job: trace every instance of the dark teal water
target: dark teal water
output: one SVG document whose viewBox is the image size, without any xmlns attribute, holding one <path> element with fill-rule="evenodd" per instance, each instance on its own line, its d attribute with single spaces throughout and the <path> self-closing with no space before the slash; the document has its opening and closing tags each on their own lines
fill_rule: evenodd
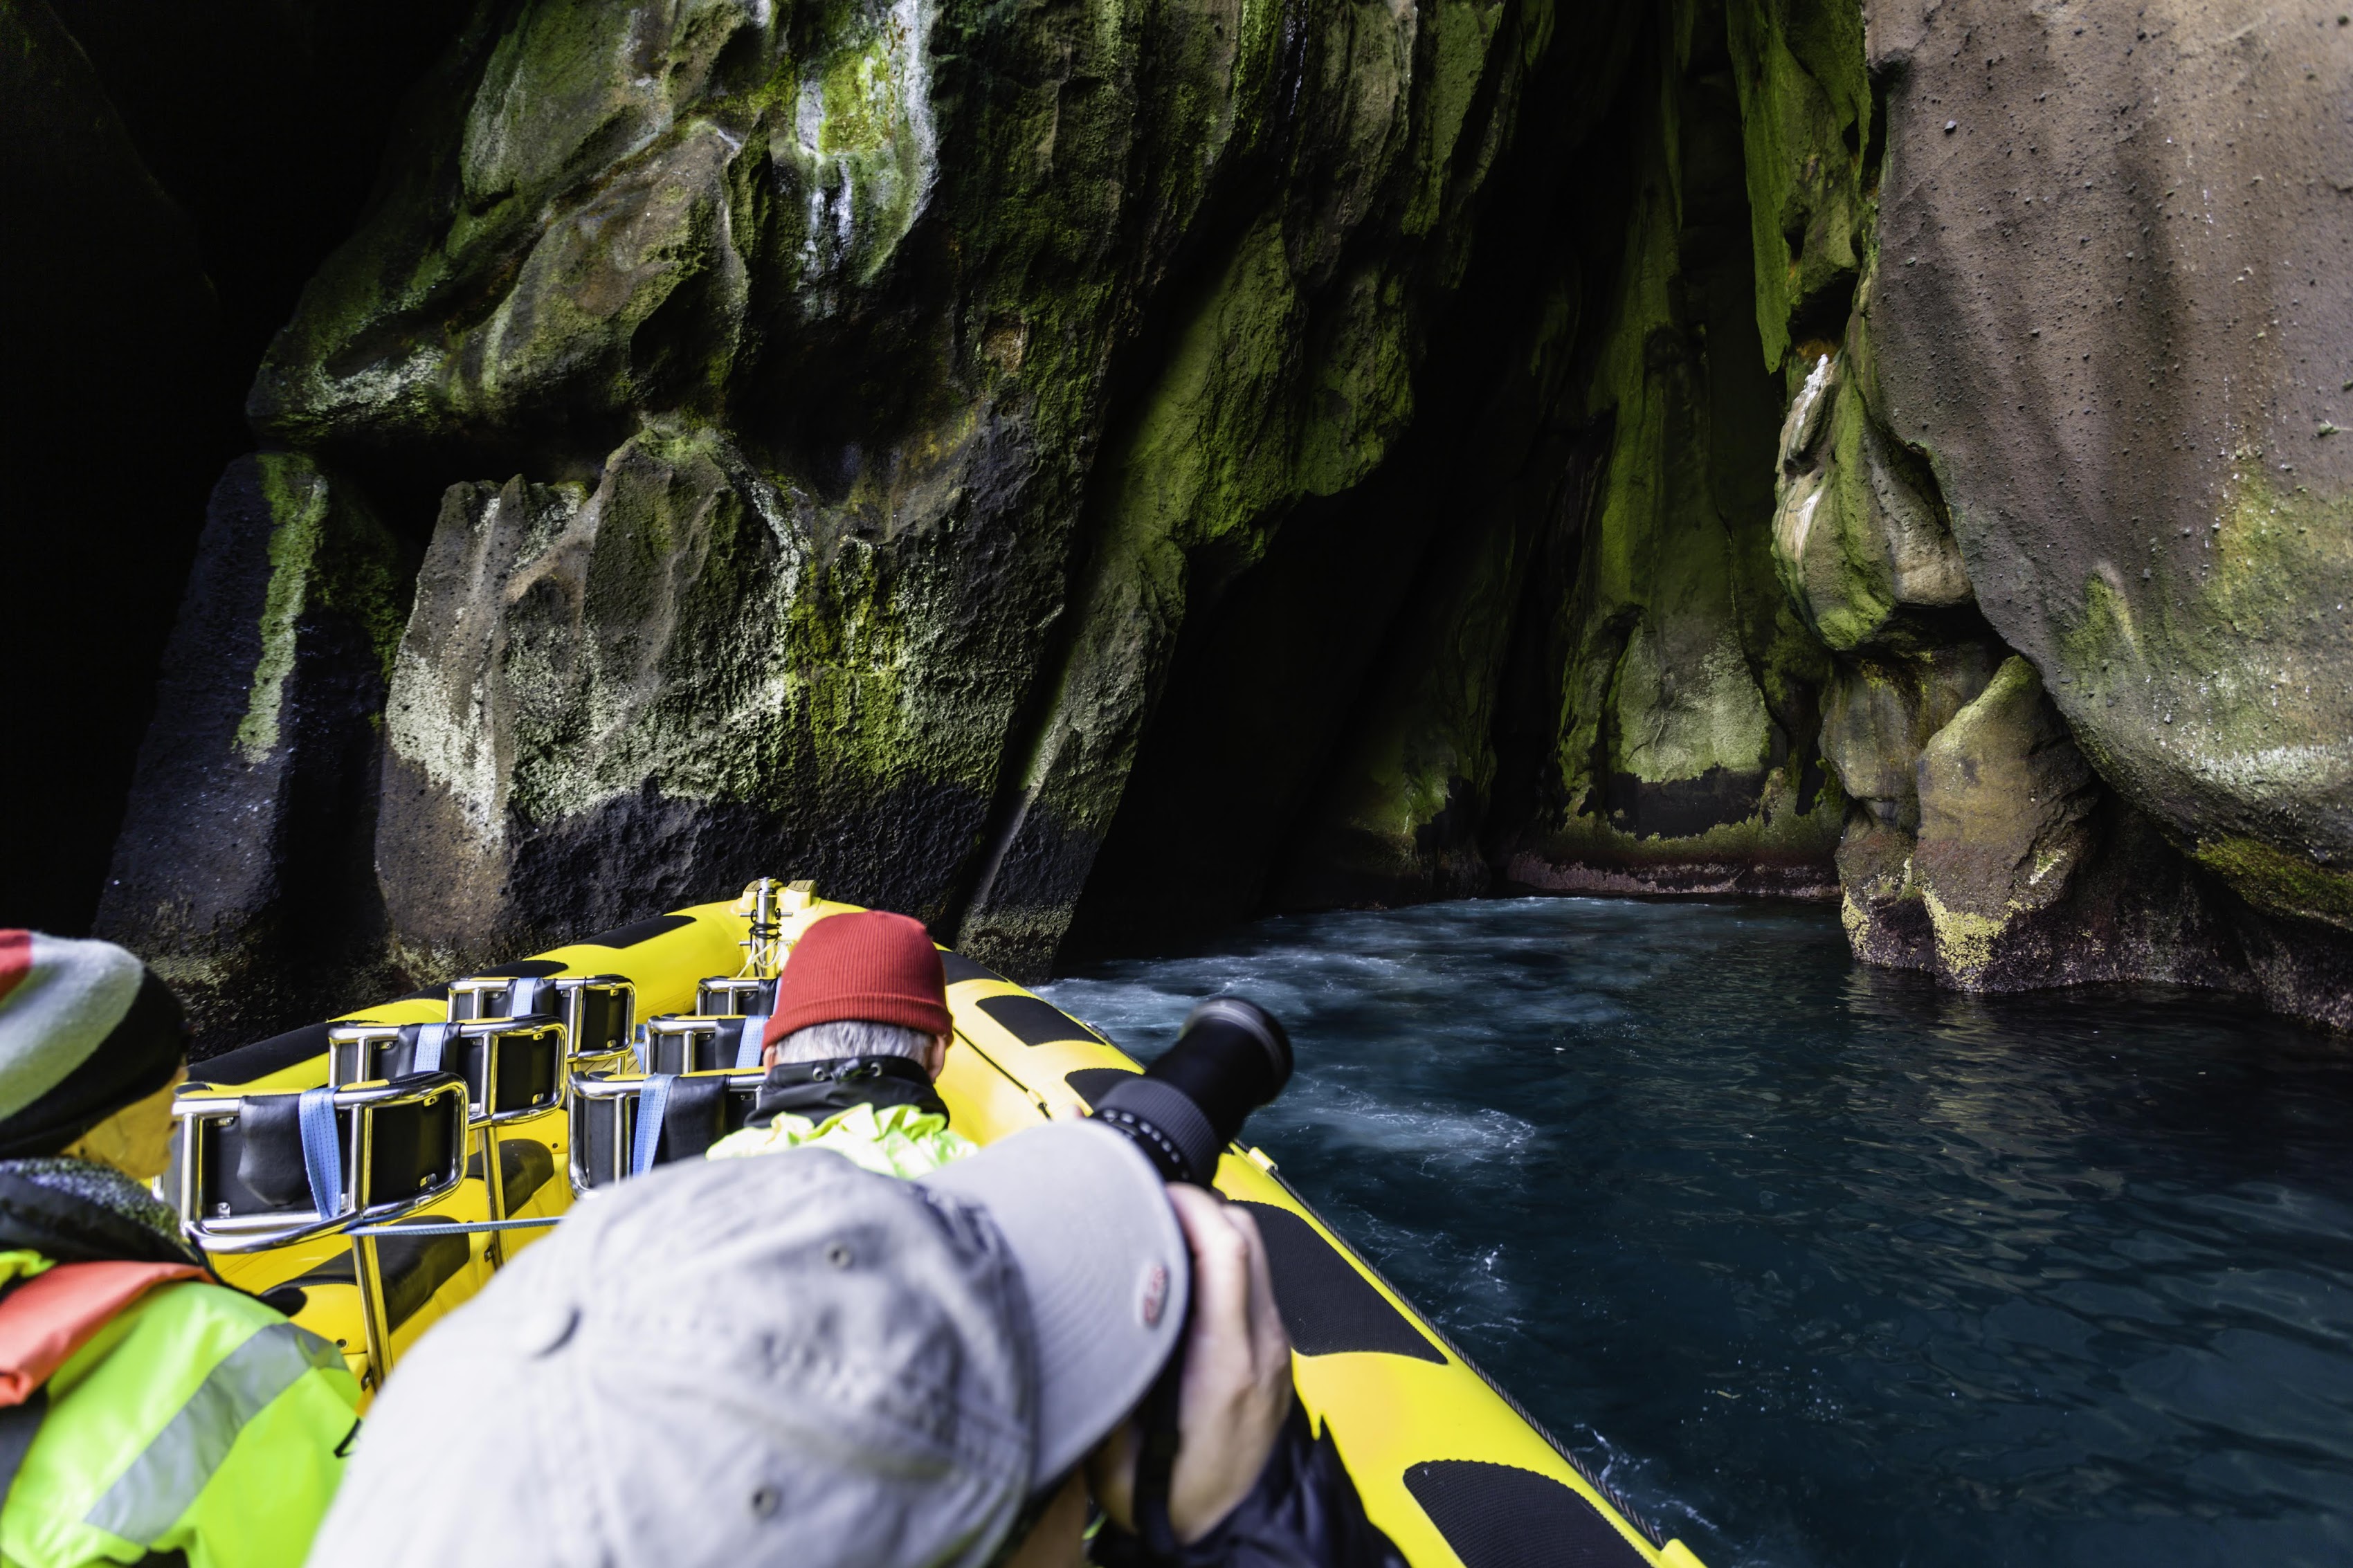
<svg viewBox="0 0 2353 1568">
<path fill-rule="evenodd" d="M 1665 1531 L 1680 1534 L 1715 1568 L 1740 1565 L 2353 1564 L 2353 1042 L 2299 1030 L 2232 1000 L 2146 986 L 1971 1001 L 1852 964 L 1833 913 L 1815 907 L 1537 899 L 1264 921 L 1194 953 L 1103 965 L 1046 990 L 1143 1057 L 1161 1049 L 1194 996 L 1229 988 L 1272 1006 L 1291 1026 L 1301 1068 L 1288 1094 L 1250 1128 L 1302 1192 L 1479 1363 Z"/>
</svg>

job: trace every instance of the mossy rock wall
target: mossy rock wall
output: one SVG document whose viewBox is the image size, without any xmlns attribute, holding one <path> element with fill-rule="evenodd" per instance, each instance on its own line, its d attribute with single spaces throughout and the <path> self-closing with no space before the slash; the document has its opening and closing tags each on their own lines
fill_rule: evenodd
<svg viewBox="0 0 2353 1568">
<path fill-rule="evenodd" d="M 1884 189 L 1851 312 L 1835 342 L 1801 348 L 1788 374 L 1805 376 L 1785 426 L 1775 552 L 1784 584 L 1835 658 L 1831 759 L 1856 803 L 1838 861 L 1857 953 L 1980 990 L 2144 976 L 2247 990 L 2295 1015 L 2353 1027 L 2346 858 L 2353 841 L 2352 474 L 2332 419 L 2352 381 L 2353 299 L 2343 263 L 2353 240 L 2338 137 L 2353 73 L 2353 36 L 2325 12 L 2191 3 L 2094 16 L 1967 4 L 1873 16 L 1867 57 L 1885 117 Z M 2004 654 L 1992 683 L 1955 711 L 1952 677 Z"/>
<path fill-rule="evenodd" d="M 374 866 L 385 697 L 409 607 L 416 556 L 340 476 L 297 454 L 252 455 L 231 463 L 214 490 L 199 552 L 166 655 L 156 717 L 142 747 L 131 805 L 99 907 L 96 931 L 140 950 L 184 1001 L 202 1049 L 223 1047 L 271 1032 L 294 1018 L 343 1009 L 354 985 L 391 986 L 399 975 L 386 962 L 387 929 Z"/>
<path fill-rule="evenodd" d="M 1622 59 L 1634 8 L 1609 8 L 1565 41 L 1546 4 L 1181 9 L 841 5 L 792 13 L 719 1 L 653 8 L 527 3 L 482 8 L 428 81 L 364 226 L 316 277 L 256 377 L 248 413 L 261 434 L 359 475 L 429 548 L 391 688 L 378 862 L 396 960 L 416 973 L 459 967 L 767 867 L 821 877 L 838 893 L 908 909 L 1020 973 L 1050 963 L 1116 809 L 1197 595 L 1250 573 L 1294 511 L 1357 488 L 1411 423 L 1428 331 L 1470 268 L 1491 174 L 1513 142 L 1527 80 L 1557 49 Z"/>
<path fill-rule="evenodd" d="M 0 799 L 18 828 L 0 848 L 0 922 L 77 933 L 89 930 L 104 888 L 170 641 L 216 479 L 256 443 L 239 411 L 257 358 L 321 259 L 350 233 L 401 93 L 453 30 L 470 0 L 338 0 L 333 5 L 288 5 L 278 0 L 209 0 L 202 5 L 155 5 L 142 0 L 11 0 L 0 8 L 0 340 L 8 400 L 0 445 L 8 480 L 0 539 L 12 600 L 0 620 L 0 662 L 18 672 L 10 714 L 22 735 L 70 747 L 71 766 L 10 768 Z"/>
<path fill-rule="evenodd" d="M 1934 464 L 1985 618 L 2043 672 L 2052 700 L 2111 785 L 2193 847 L 2252 837 L 2303 858 L 2323 883 L 2344 876 L 2353 847 L 2353 449 L 2329 428 L 2347 415 L 2353 369 L 2353 221 L 2343 131 L 2353 95 L 2353 32 L 2325 9 L 2179 1 L 2121 12 L 2064 16 L 1969 1 L 1874 40 L 1881 65 L 1905 84 L 1890 122 L 1891 162 L 1904 174 L 1884 209 L 1870 318 L 1890 428 Z M 2233 882 L 2239 893 L 2284 917 L 2315 915 L 2318 903 L 2254 875 Z"/>
<path fill-rule="evenodd" d="M 227 994 L 271 953 L 304 954 L 282 910 L 333 906 L 305 971 L 354 1003 L 392 974 L 425 981 L 776 872 L 914 915 L 1020 976 L 1265 910 L 1528 889 L 1840 897 L 1859 955 L 1981 990 L 2142 973 L 2246 989 L 2297 1014 L 2349 1023 L 2348 519 L 2341 413 L 2348 221 L 2325 138 L 2350 36 L 2279 13 L 2185 4 L 2124 21 L 1952 5 L 1903 15 L 1843 0 L 1514 0 L 1163 7 L 504 0 L 474 8 L 413 96 L 363 221 L 311 280 L 253 379 L 246 411 L 269 454 L 232 472 L 197 580 L 182 618 L 220 700 L 159 719 L 121 858 L 108 928 Z M 296 899 L 278 837 L 208 902 L 173 889 L 237 848 L 186 794 L 196 778 L 326 835 L 334 873 Z M 318 747 L 286 724 L 346 668 L 352 702 Z M 2189 190 L 2174 164 L 2195 143 L 2240 183 Z M 314 1002 L 258 988 L 238 1029 Z M 323 511 L 273 492 L 264 475 L 312 475 Z M 377 542 L 302 559 L 310 537 Z"/>
<path fill-rule="evenodd" d="M 1531 813 L 1491 833 L 1504 878 L 1520 886 L 1567 890 L 1822 892 L 1841 810 L 1819 763 L 1819 693 L 1827 661 L 1777 586 L 1770 548 L 1772 448 L 1782 411 L 1779 384 L 1757 332 L 1752 200 L 1734 30 L 1723 8 L 1696 4 L 1661 10 L 1623 132 L 1630 175 L 1613 286 L 1593 335 L 1577 414 L 1611 432 L 1607 454 L 1587 497 L 1573 587 L 1547 606 L 1560 665 L 1552 731 L 1535 767 Z"/>
</svg>

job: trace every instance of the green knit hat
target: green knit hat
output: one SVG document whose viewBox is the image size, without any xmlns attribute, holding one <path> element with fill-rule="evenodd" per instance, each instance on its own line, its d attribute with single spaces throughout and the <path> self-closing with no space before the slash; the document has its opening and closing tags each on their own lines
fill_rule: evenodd
<svg viewBox="0 0 2353 1568">
<path fill-rule="evenodd" d="M 0 930 L 0 1160 L 56 1154 L 109 1116 L 161 1089 L 185 1061 L 187 1035 L 178 1001 L 136 956 L 111 942 L 58 938 L 23 930 Z"/>
</svg>

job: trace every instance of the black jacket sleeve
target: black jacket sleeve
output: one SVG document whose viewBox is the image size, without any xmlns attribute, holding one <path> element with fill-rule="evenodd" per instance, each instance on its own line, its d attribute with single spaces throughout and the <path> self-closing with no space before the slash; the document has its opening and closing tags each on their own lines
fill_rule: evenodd
<svg viewBox="0 0 2353 1568">
<path fill-rule="evenodd" d="M 1370 1520 L 1328 1434 L 1314 1436 L 1296 1400 L 1253 1489 L 1223 1521 L 1196 1543 L 1181 1548 L 1176 1562 L 1157 1568 L 1406 1568 L 1402 1554 Z M 1155 1568 L 1138 1538 L 1106 1521 L 1094 1541 L 1092 1557 L 1103 1568 Z"/>
</svg>

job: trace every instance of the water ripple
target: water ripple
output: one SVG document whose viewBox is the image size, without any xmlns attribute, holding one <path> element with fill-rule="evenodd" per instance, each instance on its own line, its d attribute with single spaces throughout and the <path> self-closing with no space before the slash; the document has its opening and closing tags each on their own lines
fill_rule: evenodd
<svg viewBox="0 0 2353 1568">
<path fill-rule="evenodd" d="M 2212 997 L 2147 986 L 1975 1000 L 1851 964 L 1833 914 L 1807 907 L 1535 899 L 1261 921 L 1186 954 L 1104 964 L 1047 988 L 1057 1002 L 1149 1058 L 1200 994 L 1231 989 L 1270 1005 L 1293 1026 L 1300 1074 L 1249 1134 L 1400 1287 L 1571 1446 L 1716 1568 L 1846 1564 L 2340 1564 L 2353 1561 L 2353 1049 Z"/>
</svg>

